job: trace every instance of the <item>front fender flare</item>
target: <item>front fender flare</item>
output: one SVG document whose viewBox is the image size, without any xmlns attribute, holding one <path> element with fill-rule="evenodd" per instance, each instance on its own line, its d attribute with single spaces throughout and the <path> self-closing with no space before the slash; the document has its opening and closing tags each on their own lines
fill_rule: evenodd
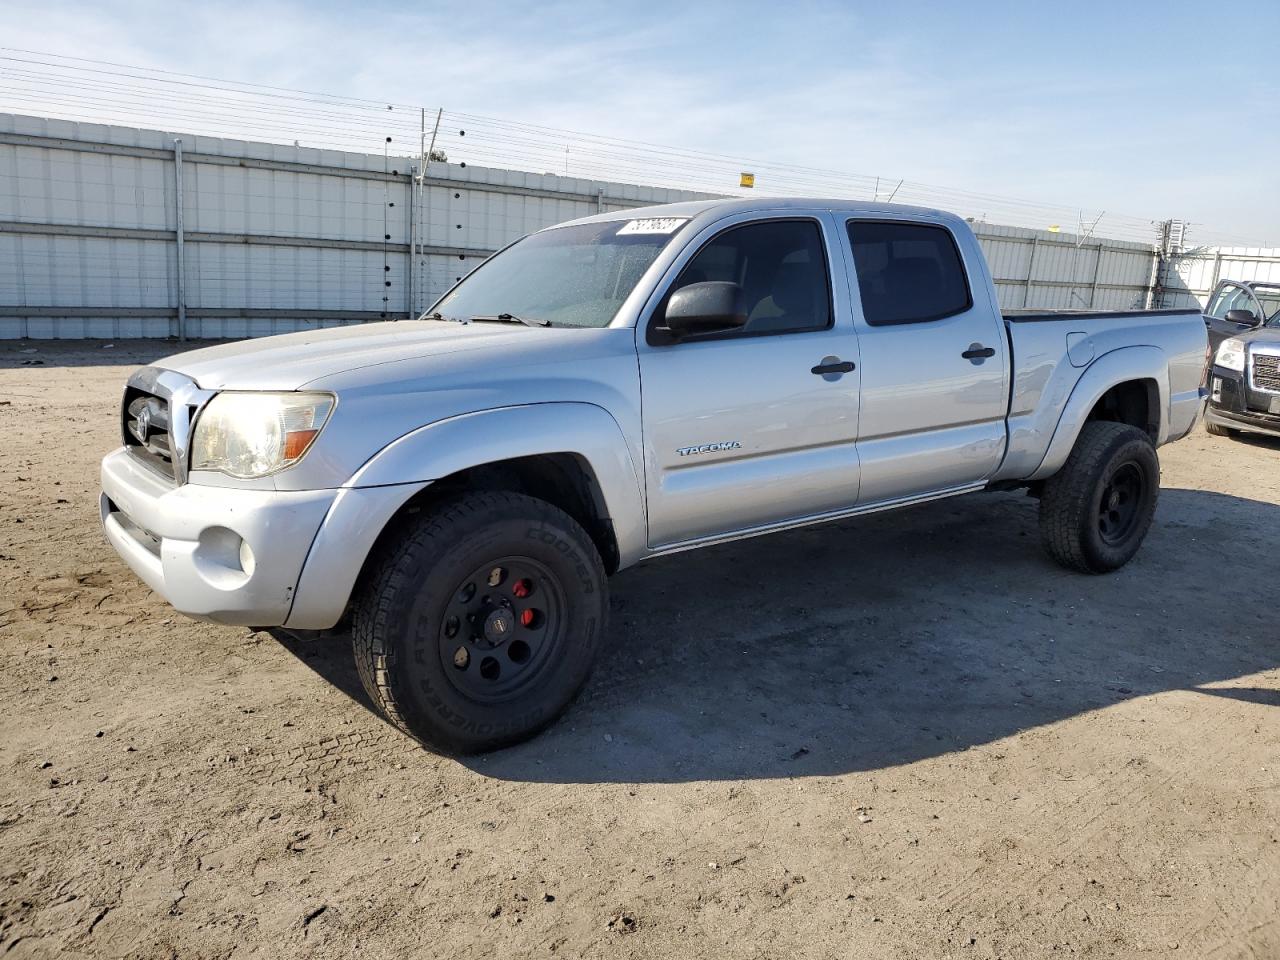
<svg viewBox="0 0 1280 960">
<path fill-rule="evenodd" d="M 434 481 L 468 468 L 521 457 L 560 453 L 579 455 L 592 468 L 619 546 L 620 566 L 630 565 L 646 554 L 647 526 L 642 488 L 623 432 L 615 419 L 601 406 L 578 402 L 553 402 L 500 408 L 465 414 L 432 423 L 405 434 L 376 453 L 344 484 L 312 544 L 302 572 L 287 626 L 300 629 L 325 629 L 338 622 L 346 608 L 357 577 L 379 535 L 396 512 L 418 492 Z"/>
<path fill-rule="evenodd" d="M 1120 348 L 1105 354 L 1095 360 L 1078 380 L 1066 404 L 1042 461 L 1028 480 L 1041 480 L 1056 473 L 1066 461 L 1091 411 L 1106 392 L 1120 383 L 1138 380 L 1154 381 L 1159 398 L 1155 415 L 1158 419 L 1157 435 L 1154 439 L 1157 446 L 1167 441 L 1169 426 L 1169 400 L 1168 359 L 1164 351 L 1155 346 L 1141 345 Z"/>
</svg>

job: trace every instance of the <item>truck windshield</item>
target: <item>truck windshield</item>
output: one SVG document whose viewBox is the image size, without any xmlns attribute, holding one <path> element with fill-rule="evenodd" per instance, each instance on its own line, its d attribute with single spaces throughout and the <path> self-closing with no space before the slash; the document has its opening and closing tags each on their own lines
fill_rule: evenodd
<svg viewBox="0 0 1280 960">
<path fill-rule="evenodd" d="M 528 236 L 485 262 L 426 313 L 461 320 L 506 314 L 555 326 L 600 328 L 608 325 L 649 266 L 687 220 L 680 218 L 655 218 L 604 222 L 550 229 Z"/>
</svg>

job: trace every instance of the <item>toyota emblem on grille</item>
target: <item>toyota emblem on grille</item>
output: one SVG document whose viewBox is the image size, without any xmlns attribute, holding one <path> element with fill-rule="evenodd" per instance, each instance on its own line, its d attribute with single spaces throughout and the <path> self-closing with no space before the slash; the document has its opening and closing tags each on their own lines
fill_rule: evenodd
<svg viewBox="0 0 1280 960">
<path fill-rule="evenodd" d="M 145 404 L 138 413 L 136 420 L 131 425 L 131 429 L 137 439 L 144 445 L 146 444 L 149 431 L 150 430 L 152 414 L 150 404 Z"/>
</svg>

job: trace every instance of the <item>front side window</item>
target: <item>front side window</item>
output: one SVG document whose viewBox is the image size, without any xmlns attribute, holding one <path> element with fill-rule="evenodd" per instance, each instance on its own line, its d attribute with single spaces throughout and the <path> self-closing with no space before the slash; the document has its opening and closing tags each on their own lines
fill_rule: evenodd
<svg viewBox="0 0 1280 960">
<path fill-rule="evenodd" d="M 812 220 L 772 220 L 732 227 L 709 241 L 686 265 L 670 292 L 691 284 L 709 281 L 729 281 L 741 287 L 748 323 L 731 335 L 737 336 L 822 330 L 831 325 L 832 311 L 828 269 L 820 227 Z"/>
<path fill-rule="evenodd" d="M 550 229 L 526 237 L 485 262 L 428 311 L 454 319 L 510 315 L 555 326 L 574 327 L 607 327 L 642 276 L 686 221 L 682 217 L 602 222 Z"/>
<path fill-rule="evenodd" d="M 1253 291 L 1263 311 L 1265 320 L 1272 326 L 1280 326 L 1280 285 L 1255 285 Z"/>
<path fill-rule="evenodd" d="M 1254 313 L 1255 307 L 1249 292 L 1241 287 L 1231 284 L 1222 288 L 1210 308 L 1209 315 L 1218 319 L 1225 319 L 1228 312 L 1232 310 L 1244 309 Z"/>
<path fill-rule="evenodd" d="M 924 322 L 941 319 L 968 310 L 972 303 L 965 272 L 954 238 L 945 228 L 930 225 L 879 221 L 849 221 L 847 225 L 865 320 L 872 326 Z"/>
<path fill-rule="evenodd" d="M 1225 311 L 1224 306 L 1228 298 L 1228 295 L 1234 292 L 1235 288 L 1230 286 L 1221 286 L 1217 290 L 1211 297 L 1205 312 L 1207 316 L 1219 319 L 1225 319 Z"/>
</svg>

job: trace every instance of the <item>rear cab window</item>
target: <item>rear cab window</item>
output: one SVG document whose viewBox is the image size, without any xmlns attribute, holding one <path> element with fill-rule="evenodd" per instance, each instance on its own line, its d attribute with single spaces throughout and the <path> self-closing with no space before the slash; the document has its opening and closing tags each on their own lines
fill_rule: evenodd
<svg viewBox="0 0 1280 960">
<path fill-rule="evenodd" d="M 969 310 L 973 303 L 965 269 L 953 235 L 946 228 L 927 224 L 872 220 L 849 220 L 847 226 L 865 321 L 872 326 L 916 323 L 940 320 Z"/>
</svg>

